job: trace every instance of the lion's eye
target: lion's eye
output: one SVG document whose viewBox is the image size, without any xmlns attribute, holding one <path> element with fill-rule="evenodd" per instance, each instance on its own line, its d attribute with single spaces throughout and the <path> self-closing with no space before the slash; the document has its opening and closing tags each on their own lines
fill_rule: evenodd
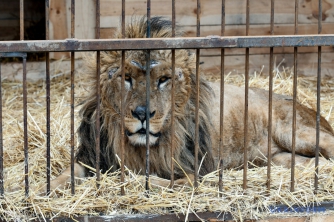
<svg viewBox="0 0 334 222">
<path fill-rule="evenodd" d="M 130 82 L 132 81 L 132 79 L 130 75 L 129 74 L 125 74 L 125 81 Z M 122 78 L 122 75 L 120 74 L 117 76 L 120 78 Z"/>
<path fill-rule="evenodd" d="M 167 82 L 170 78 L 171 77 L 164 76 L 160 78 L 158 84 L 159 87 L 161 87 L 167 83 Z"/>
<path fill-rule="evenodd" d="M 126 74 L 125 77 L 125 81 L 131 82 L 131 78 L 130 75 Z"/>
<path fill-rule="evenodd" d="M 126 88 L 130 89 L 132 85 L 132 79 L 130 75 L 131 74 L 126 73 L 125 76 L 125 84 Z M 117 76 L 121 79 L 122 77 L 121 73 L 120 75 Z"/>
<path fill-rule="evenodd" d="M 159 80 L 159 83 L 163 83 L 169 80 L 171 78 L 169 77 L 163 76 L 165 77 L 161 77 Z"/>
</svg>

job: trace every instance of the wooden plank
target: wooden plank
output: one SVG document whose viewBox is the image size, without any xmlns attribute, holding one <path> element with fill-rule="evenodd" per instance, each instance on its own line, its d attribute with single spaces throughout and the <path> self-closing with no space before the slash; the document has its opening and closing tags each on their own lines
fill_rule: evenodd
<svg viewBox="0 0 334 222">
<path fill-rule="evenodd" d="M 269 35 L 270 31 L 270 24 L 250 24 L 250 30 L 249 34 L 253 36 L 262 35 Z M 245 25 L 231 25 L 227 26 L 226 25 L 226 29 L 225 36 L 245 36 L 245 32 L 246 28 Z M 274 25 L 274 35 L 294 35 L 294 25 L 288 24 Z M 318 28 L 318 24 L 300 24 L 298 27 L 298 34 L 304 35 L 305 34 L 317 34 Z M 221 31 L 221 26 L 216 25 L 214 26 L 201 26 L 201 36 L 205 37 L 211 35 L 220 35 Z M 323 23 L 322 26 L 322 34 L 334 34 L 334 23 Z M 192 26 L 183 26 L 181 27 L 185 32 L 185 36 L 192 37 L 196 37 L 196 27 Z"/>
<path fill-rule="evenodd" d="M 75 38 L 82 39 L 94 39 L 95 37 L 95 1 L 89 0 L 79 0 L 81 1 L 76 1 L 75 8 Z M 66 1 L 68 12 L 67 11 L 68 27 L 68 31 L 69 35 L 71 33 L 70 26 L 71 19 L 70 17 L 71 13 L 70 9 L 71 3 L 70 1 Z"/>
<path fill-rule="evenodd" d="M 79 1 L 75 1 L 75 38 L 80 39 L 95 39 L 95 1 L 89 0 L 83 0 Z M 68 35 L 67 38 L 70 38 L 71 30 L 71 1 L 66 1 L 67 15 L 67 31 Z M 76 52 L 75 54 L 75 58 L 80 58 L 82 57 L 82 53 L 80 52 Z"/>
<path fill-rule="evenodd" d="M 317 73 L 317 53 L 298 53 L 298 75 L 315 76 Z M 225 74 L 230 73 L 230 72 L 235 73 L 244 74 L 245 70 L 245 56 L 241 55 L 235 55 L 231 56 L 225 56 Z M 255 72 L 259 73 L 268 74 L 269 60 L 269 54 L 264 54 L 262 55 L 250 55 L 250 74 L 253 74 Z M 221 59 L 220 56 L 202 56 L 200 60 L 203 64 L 201 66 L 205 73 L 218 74 L 220 71 L 220 63 Z M 334 72 L 333 53 L 322 53 L 322 76 L 329 76 L 334 77 Z M 275 67 L 280 66 L 278 67 L 281 71 L 283 68 L 293 68 L 293 54 L 275 54 L 274 58 L 275 60 Z"/>
<path fill-rule="evenodd" d="M 226 48 L 225 50 L 225 54 L 228 55 L 244 55 L 245 53 L 245 49 L 231 48 Z M 202 49 L 201 51 L 201 55 L 204 56 L 216 56 L 220 55 L 220 49 Z M 274 48 L 274 54 L 278 54 L 293 53 L 294 50 L 293 47 L 276 47 L 278 48 Z M 269 53 L 269 48 L 251 48 L 250 51 L 250 55 L 254 55 L 267 54 Z M 298 50 L 299 53 L 315 53 L 318 51 L 318 47 L 299 47 Z M 334 47 L 332 46 L 325 46 L 327 47 L 322 47 L 322 51 L 323 53 L 328 52 L 334 52 Z"/>
<path fill-rule="evenodd" d="M 117 0 L 101 0 L 101 27 L 117 27 L 119 19 L 121 15 L 121 2 Z M 221 0 L 201 0 L 201 25 L 216 25 L 220 24 L 221 16 Z M 176 17 L 179 24 L 186 25 L 196 25 L 196 0 L 188 0 L 186 1 L 178 1 L 176 4 Z M 245 18 L 246 4 L 244 0 L 236 0 L 232 1 L 226 1 L 226 24 L 233 25 L 245 24 Z M 262 24 L 269 23 L 270 19 L 270 3 L 266 0 L 254 0 L 250 2 L 250 24 Z M 294 24 L 294 1 L 288 0 L 280 0 L 275 6 L 275 24 Z M 317 19 L 318 11 L 317 0 L 309 0 L 301 2 L 299 13 L 299 24 L 306 24 L 317 23 Z M 146 0 L 128 0 L 126 3 L 126 18 L 129 19 L 135 15 L 146 15 Z M 171 2 L 168 0 L 157 0 L 152 2 L 151 11 L 152 15 L 157 15 L 171 17 Z M 333 12 L 334 0 L 323 0 L 323 22 L 328 23 L 334 22 L 334 16 Z"/>
<path fill-rule="evenodd" d="M 259 36 L 268 35 L 270 31 L 270 25 L 266 24 L 262 25 L 256 25 L 251 24 L 250 27 L 250 35 L 255 36 Z M 245 29 L 246 29 L 244 25 L 228 25 L 226 27 L 225 36 L 245 36 Z M 284 25 L 274 25 L 274 35 L 294 35 L 294 26 L 289 24 Z M 201 26 L 201 37 L 213 35 L 220 35 L 221 31 L 221 26 L 216 25 L 214 26 Z M 317 34 L 318 26 L 317 24 L 303 24 L 298 26 L 299 34 L 303 35 L 308 34 Z M 180 26 L 180 29 L 184 31 L 184 37 L 196 37 L 196 26 Z M 105 38 L 112 38 L 117 27 L 110 28 L 101 28 L 101 35 Z M 322 26 L 322 34 L 334 34 L 334 23 L 324 23 Z"/>
<path fill-rule="evenodd" d="M 233 26 L 226 26 L 226 36 L 236 36 L 245 34 L 245 27 L 242 25 L 237 25 Z M 201 26 L 201 36 L 220 35 L 220 26 Z M 258 35 L 267 35 L 270 29 L 269 25 L 251 25 L 251 34 Z M 275 25 L 275 34 L 280 35 L 289 34 L 293 33 L 294 28 L 293 25 L 287 25 L 283 26 L 279 25 Z M 311 25 L 305 24 L 299 26 L 299 30 L 300 34 L 316 34 L 317 30 L 317 25 L 313 24 Z M 113 38 L 114 33 L 117 28 L 102 28 L 101 31 L 101 38 Z M 196 27 L 190 26 L 185 26 L 181 28 L 185 30 L 185 36 L 190 37 L 194 37 L 196 34 Z M 333 24 L 324 23 L 323 26 L 323 33 L 329 34 L 334 32 Z M 202 55 L 219 55 L 220 51 L 219 49 L 216 50 L 212 49 L 208 50 L 204 49 L 200 51 Z M 294 48 L 288 47 L 283 47 L 281 48 L 275 48 L 275 53 L 292 53 Z M 226 49 L 226 55 L 244 54 L 244 49 Z M 251 49 L 251 54 L 257 54 L 268 53 L 268 48 L 257 48 L 255 49 Z M 303 47 L 298 50 L 305 53 L 308 52 L 317 52 L 317 47 Z M 322 52 L 334 52 L 334 47 L 332 46 L 322 47 Z"/>
<path fill-rule="evenodd" d="M 66 5 L 66 0 L 53 0 L 51 1 L 50 2 L 50 23 L 52 24 L 50 27 L 50 39 L 64 39 L 68 38 L 68 32 L 67 27 L 68 23 Z M 55 53 L 50 53 L 50 57 L 55 59 L 68 58 L 70 54 L 71 53 L 65 52 L 59 52 Z"/>
</svg>

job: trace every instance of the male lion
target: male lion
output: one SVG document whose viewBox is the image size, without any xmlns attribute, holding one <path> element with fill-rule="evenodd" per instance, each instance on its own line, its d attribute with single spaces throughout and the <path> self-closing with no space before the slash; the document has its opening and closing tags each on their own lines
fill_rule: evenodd
<svg viewBox="0 0 334 222">
<path fill-rule="evenodd" d="M 176 50 L 175 63 L 175 131 L 171 133 L 171 97 L 172 77 L 171 59 L 172 55 L 170 50 L 155 50 L 151 52 L 150 75 L 151 83 L 149 144 L 151 148 L 150 153 L 150 173 L 169 180 L 172 171 L 170 167 L 171 158 L 170 149 L 171 136 L 174 135 L 176 168 L 174 174 L 177 183 L 184 182 L 185 173 L 191 177 L 194 173 L 195 103 L 196 95 L 195 56 L 186 50 Z M 86 61 L 91 78 L 91 90 L 90 94 L 83 104 L 81 111 L 82 121 L 78 131 L 80 143 L 76 156 L 75 171 L 75 177 L 83 177 L 89 174 L 88 170 L 79 163 L 94 167 L 96 162 L 95 141 L 95 119 L 97 102 L 101 104 L 101 130 L 100 134 L 101 160 L 100 167 L 102 172 L 119 168 L 119 163 L 116 159 L 116 155 L 120 156 L 121 139 L 121 120 L 120 116 L 121 86 L 121 53 L 117 51 L 101 53 L 101 100 L 97 101 L 95 87 L 96 59 L 94 55 Z M 125 135 L 125 165 L 130 169 L 137 172 L 145 173 L 146 139 L 146 86 L 145 75 L 146 60 L 144 51 L 127 51 L 125 62 Z M 204 175 L 214 170 L 217 166 L 218 159 L 219 121 L 219 113 L 220 99 L 214 95 L 219 95 L 219 86 L 200 78 L 199 132 L 200 134 L 198 159 L 202 161 L 199 174 Z M 228 169 L 243 165 L 244 139 L 244 88 L 226 85 L 224 99 L 224 114 L 223 167 Z M 249 89 L 249 95 L 248 160 L 260 165 L 266 164 L 260 157 L 267 154 L 268 130 L 268 92 L 260 89 Z M 273 94 L 273 103 L 272 150 L 270 154 L 274 163 L 282 166 L 290 167 L 291 162 L 292 132 L 292 102 L 291 97 Z M 296 164 L 305 164 L 315 157 L 316 112 L 302 105 L 297 104 L 296 155 Z M 321 117 L 320 122 L 320 152 L 326 158 L 334 158 L 334 133 L 327 121 Z M 153 17 L 151 21 L 151 37 L 172 37 L 171 22 L 160 17 Z M 142 19 L 134 20 L 126 27 L 126 38 L 146 38 L 146 19 Z M 66 169 L 62 174 L 52 181 L 51 188 L 62 187 L 69 181 L 70 169 Z M 117 37 L 122 37 L 119 30 Z"/>
</svg>

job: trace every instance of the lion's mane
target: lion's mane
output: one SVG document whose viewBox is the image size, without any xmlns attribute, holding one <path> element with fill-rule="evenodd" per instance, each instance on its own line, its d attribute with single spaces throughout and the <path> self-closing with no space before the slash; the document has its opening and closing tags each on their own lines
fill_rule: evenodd
<svg viewBox="0 0 334 222">
<path fill-rule="evenodd" d="M 118 104 L 121 98 L 113 98 L 114 90 L 106 86 L 108 75 L 106 71 L 108 67 L 115 63 L 120 63 L 121 57 L 121 52 L 117 51 L 111 52 L 101 52 L 101 75 L 100 79 L 101 93 L 101 101 L 96 101 L 96 52 L 86 58 L 87 73 L 90 77 L 89 84 L 89 94 L 83 103 L 80 113 L 82 119 L 78 130 L 78 134 L 80 142 L 76 156 L 76 161 L 81 162 L 93 167 L 96 165 L 96 153 L 95 149 L 96 141 L 96 133 L 95 124 L 97 103 L 101 103 L 100 122 L 101 120 L 100 139 L 100 168 L 102 172 L 113 171 L 119 168 L 119 162 L 116 155 L 120 157 L 121 151 L 121 130 L 120 109 Z M 196 90 L 195 59 L 194 55 L 186 50 L 176 50 L 176 64 L 182 65 L 182 72 L 187 75 L 189 80 L 187 86 L 182 89 L 178 89 L 183 92 L 175 96 L 175 128 L 174 139 L 175 143 L 174 158 L 176 162 L 174 172 L 176 178 L 184 177 L 184 173 L 194 173 L 195 123 L 195 110 Z M 204 80 L 200 78 L 199 143 L 199 153 L 198 158 L 201 163 L 200 172 L 200 176 L 210 172 L 214 169 L 214 159 L 212 154 L 213 142 L 213 125 L 209 116 L 212 100 L 212 90 Z M 172 159 L 170 150 L 171 148 L 170 143 L 172 134 L 169 124 L 163 131 L 159 140 L 159 144 L 155 147 L 151 147 L 150 154 L 150 172 L 164 178 L 169 179 L 172 171 L 170 167 L 170 163 Z M 145 160 L 146 156 L 145 147 L 136 147 L 132 145 L 125 139 L 125 165 L 132 170 L 143 173 L 145 172 Z M 155 38 L 172 37 L 172 25 L 170 21 L 159 17 L 153 17 L 151 20 L 151 36 Z M 125 38 L 145 38 L 147 27 L 146 18 L 134 19 L 126 26 Z M 163 52 L 171 59 L 171 53 L 169 49 Z M 116 38 L 121 38 L 120 29 L 115 35 Z M 156 51 L 151 51 L 151 58 L 154 58 Z M 137 51 L 128 51 L 126 55 L 130 53 L 141 53 Z M 180 31 L 175 34 L 180 35 Z M 86 174 L 90 174 L 87 170 Z"/>
</svg>

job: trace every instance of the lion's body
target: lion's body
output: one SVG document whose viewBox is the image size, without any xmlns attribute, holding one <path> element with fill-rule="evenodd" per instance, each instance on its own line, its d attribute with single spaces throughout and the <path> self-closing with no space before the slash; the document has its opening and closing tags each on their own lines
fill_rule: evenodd
<svg viewBox="0 0 334 222">
<path fill-rule="evenodd" d="M 184 173 L 194 174 L 195 120 L 196 88 L 196 57 L 187 50 L 176 50 L 175 63 L 175 130 L 171 132 L 171 123 L 172 57 L 171 50 L 155 50 L 150 52 L 150 88 L 151 94 L 149 114 L 150 118 L 150 172 L 164 178 L 169 179 L 172 171 L 170 167 L 172 159 L 171 152 L 171 140 L 174 140 L 175 177 L 180 178 L 185 177 Z M 83 176 L 83 169 L 80 162 L 94 167 L 96 163 L 95 140 L 96 131 L 95 126 L 97 102 L 101 108 L 100 164 L 101 171 L 114 170 L 119 167 L 119 162 L 116 156 L 121 156 L 121 92 L 121 52 L 101 52 L 101 73 L 100 77 L 101 95 L 101 100 L 96 102 L 96 55 L 87 58 L 87 71 L 91 78 L 90 92 L 81 109 L 82 121 L 78 131 L 80 143 L 76 157 L 77 167 L 81 169 L 79 176 Z M 145 173 L 146 145 L 146 85 L 146 60 L 144 51 L 126 51 L 125 56 L 125 98 L 124 122 L 125 132 L 125 165 L 130 169 L 137 172 Z M 199 112 L 199 161 L 203 160 L 200 170 L 200 176 L 217 169 L 220 126 L 219 118 L 220 98 L 220 90 L 216 83 L 208 83 L 200 77 Z M 243 164 L 244 142 L 244 88 L 226 85 L 224 95 L 223 148 L 223 160 L 224 168 L 238 167 Z M 250 89 L 249 93 L 248 136 L 248 160 L 260 165 L 266 164 L 263 160 L 267 155 L 268 139 L 268 92 L 260 89 Z M 290 97 L 273 94 L 273 103 L 272 151 L 270 155 L 275 163 L 289 166 L 292 143 L 292 101 Z M 296 158 L 296 163 L 303 163 L 315 156 L 315 112 L 297 103 Z M 328 158 L 334 157 L 334 140 L 333 131 L 325 119 L 321 118 L 320 146 L 322 154 Z M 172 37 L 171 22 L 157 17 L 151 20 L 151 31 L 152 37 Z M 146 32 L 146 19 L 132 20 L 126 29 L 126 38 L 145 38 Z M 63 179 L 55 179 L 51 187 L 64 183 Z M 122 36 L 118 32 L 117 37 Z"/>
<path fill-rule="evenodd" d="M 224 141 L 223 152 L 224 168 L 230 168 L 237 167 L 243 164 L 244 142 L 244 109 L 245 95 L 244 88 L 238 87 L 231 85 L 225 85 L 224 98 L 224 114 L 223 131 Z M 256 165 L 263 165 L 267 162 L 262 160 L 268 156 L 268 113 L 269 95 L 268 91 L 254 88 L 249 88 L 248 127 L 248 160 L 256 163 Z M 271 153 L 274 163 L 288 167 L 291 166 L 292 134 L 293 106 L 293 102 L 292 97 L 275 94 L 273 94 Z M 308 108 L 297 103 L 296 110 L 296 144 L 295 148 L 297 156 L 296 163 L 301 165 L 311 159 L 315 156 L 316 140 L 316 112 Z M 327 158 L 334 158 L 334 134 L 332 128 L 322 116 L 320 122 L 320 151 L 323 156 Z M 219 86 L 215 83 L 211 85 L 215 92 L 216 101 L 216 105 L 211 115 L 217 117 L 214 121 L 216 137 L 219 138 L 220 125 L 219 120 L 219 98 Z M 218 153 L 217 149 L 214 153 Z"/>
</svg>

